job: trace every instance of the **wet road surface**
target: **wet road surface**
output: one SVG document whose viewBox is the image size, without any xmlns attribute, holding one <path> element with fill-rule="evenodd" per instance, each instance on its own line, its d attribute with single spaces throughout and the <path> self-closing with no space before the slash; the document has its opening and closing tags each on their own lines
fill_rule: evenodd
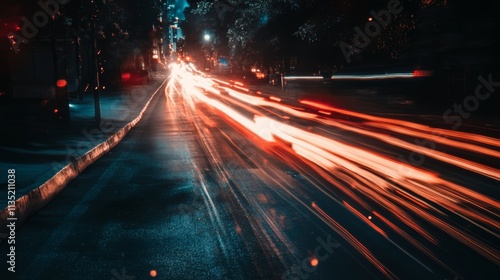
<svg viewBox="0 0 500 280">
<path fill-rule="evenodd" d="M 498 273 L 498 191 L 493 187 L 498 185 L 498 157 L 484 158 L 484 154 L 499 152 L 494 139 L 484 145 L 485 138 L 470 139 L 465 135 L 442 131 L 446 135 L 420 145 L 410 145 L 415 137 L 426 139 L 425 128 L 333 108 L 307 101 L 288 106 L 272 100 L 260 101 L 249 95 L 242 95 L 224 84 L 208 84 L 202 77 L 181 68 L 174 70 L 164 94 L 157 95 L 143 119 L 118 146 L 86 170 L 65 189 L 63 193 L 20 228 L 16 236 L 16 278 L 24 279 L 150 279 L 152 270 L 158 279 L 479 279 Z M 405 163 L 398 155 L 410 158 L 416 152 L 425 155 L 425 162 L 418 164 Z M 431 147 L 432 143 L 449 146 L 443 151 Z M 1 254 L 7 254 L 7 247 L 2 243 Z"/>
</svg>

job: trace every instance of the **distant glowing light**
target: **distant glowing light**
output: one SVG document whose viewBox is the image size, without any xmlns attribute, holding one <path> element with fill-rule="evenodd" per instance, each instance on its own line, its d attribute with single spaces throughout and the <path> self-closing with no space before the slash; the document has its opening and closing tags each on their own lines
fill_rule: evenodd
<svg viewBox="0 0 500 280">
<path fill-rule="evenodd" d="M 318 265 L 319 264 L 319 260 L 315 257 L 312 257 L 310 260 L 310 265 L 314 267 Z"/>
<path fill-rule="evenodd" d="M 58 79 L 56 83 L 57 87 L 62 88 L 67 86 L 67 81 L 64 79 Z"/>
<path fill-rule="evenodd" d="M 204 40 L 207 41 L 208 41 L 212 38 L 211 37 L 209 34 L 205 34 L 204 36 Z"/>
<path fill-rule="evenodd" d="M 260 79 L 264 79 L 265 78 L 265 74 L 260 72 L 257 72 L 256 75 L 257 78 Z"/>
<path fill-rule="evenodd" d="M 265 25 L 266 24 L 267 24 L 269 20 L 269 16 L 268 15 L 264 15 L 261 19 L 261 24 Z"/>
<path fill-rule="evenodd" d="M 426 70 L 414 70 L 413 72 L 413 76 L 416 77 L 423 77 L 432 76 L 432 71 Z"/>
<path fill-rule="evenodd" d="M 150 273 L 151 278 L 152 277 L 156 277 L 157 275 L 157 271 L 155 270 L 151 270 Z"/>
<path fill-rule="evenodd" d="M 127 72 L 126 73 L 122 73 L 121 76 L 122 80 L 127 80 L 131 78 L 131 74 Z"/>
</svg>

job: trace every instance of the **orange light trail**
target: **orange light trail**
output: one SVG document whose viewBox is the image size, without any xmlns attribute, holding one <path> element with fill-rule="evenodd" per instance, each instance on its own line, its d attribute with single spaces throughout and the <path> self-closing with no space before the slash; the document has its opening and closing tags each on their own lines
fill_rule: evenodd
<svg viewBox="0 0 500 280">
<path fill-rule="evenodd" d="M 165 94 L 170 95 L 180 91 L 186 103 L 194 110 L 198 102 L 204 103 L 216 109 L 223 115 L 231 119 L 268 142 L 285 143 L 290 150 L 303 159 L 303 163 L 310 167 L 329 183 L 336 193 L 343 196 L 342 205 L 366 223 L 376 232 L 387 239 L 392 234 L 398 234 L 418 249 L 450 270 L 445 263 L 435 257 L 432 246 L 439 246 L 440 241 L 429 226 L 442 231 L 496 264 L 500 265 L 500 248 L 491 245 L 487 238 L 500 238 L 500 202 L 473 189 L 442 178 L 439 173 L 401 161 L 393 156 L 367 149 L 350 142 L 340 140 L 330 135 L 320 134 L 298 123 L 303 120 L 313 121 L 322 127 L 336 129 L 372 139 L 449 164 L 495 181 L 500 181 L 500 169 L 432 148 L 418 145 L 399 138 L 402 135 L 418 139 L 424 139 L 454 148 L 495 158 L 500 158 L 500 152 L 494 147 L 500 147 L 500 140 L 483 135 L 435 128 L 412 122 L 370 115 L 338 108 L 312 101 L 300 100 L 301 104 L 318 109 L 316 113 L 286 104 L 278 96 L 266 101 L 264 94 L 252 95 L 238 82 L 232 84 L 219 79 L 202 77 L 186 71 L 184 66 L 173 66 Z M 388 277 L 395 277 L 374 255 L 351 234 L 314 203 L 313 207 L 326 223 L 360 252 L 363 256 Z M 334 113 L 358 118 L 365 121 L 359 124 L 334 119 Z M 464 223 L 481 230 L 487 237 L 481 238 L 473 231 L 466 228 Z M 450 214 L 460 218 L 461 223 L 449 223 Z M 214 127 L 215 122 L 206 120 L 208 116 L 200 114 L 206 124 Z M 375 219 L 367 218 L 363 213 L 370 213 Z M 220 96 L 220 90 L 228 93 Z M 285 121 L 276 120 L 276 115 Z M 233 89 L 244 90 L 244 94 Z M 285 115 L 278 114 L 276 109 Z"/>
</svg>

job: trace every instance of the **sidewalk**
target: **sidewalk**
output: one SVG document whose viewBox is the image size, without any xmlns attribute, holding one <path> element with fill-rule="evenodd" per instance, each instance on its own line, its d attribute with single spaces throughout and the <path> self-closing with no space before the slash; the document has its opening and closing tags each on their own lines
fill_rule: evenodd
<svg viewBox="0 0 500 280">
<path fill-rule="evenodd" d="M 113 92 L 102 91 L 100 96 L 102 127 L 98 129 L 94 119 L 95 112 L 93 94 L 86 95 L 83 100 L 70 99 L 70 125 L 66 127 L 55 124 L 49 117 L 50 112 L 43 108 L 43 103 L 30 101 L 11 103 L 8 108 L 2 104 L 0 115 L 2 120 L 0 127 L 3 136 L 0 140 L 0 170 L 6 174 L 8 169 L 15 169 L 16 179 L 16 199 L 39 187 L 53 176 L 71 161 L 83 155 L 121 129 L 130 122 L 136 118 L 150 98 L 166 78 L 166 73 L 154 73 L 150 84 L 143 86 L 136 86 Z M 0 192 L 5 193 L 0 198 L 0 209 L 4 209 L 7 205 L 7 180 L 1 180 L 0 185 Z M 21 112 L 30 112 L 25 115 Z"/>
</svg>

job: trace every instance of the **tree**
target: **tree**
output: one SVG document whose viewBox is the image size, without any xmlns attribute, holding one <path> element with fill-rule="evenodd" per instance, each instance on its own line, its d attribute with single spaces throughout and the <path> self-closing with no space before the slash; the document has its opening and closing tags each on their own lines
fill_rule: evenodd
<svg viewBox="0 0 500 280">
<path fill-rule="evenodd" d="M 397 60 L 413 39 L 418 25 L 418 17 L 422 10 L 434 7 L 447 7 L 447 1 L 443 0 L 398 1 L 380 0 L 375 1 L 361 0 L 341 0 L 333 1 L 311 0 L 282 0 L 272 1 L 258 0 L 254 1 L 244 0 L 199 0 L 190 2 L 191 8 L 186 11 L 188 20 L 197 23 L 197 32 L 204 28 L 215 29 L 220 36 L 227 38 L 227 43 L 233 62 L 240 67 L 247 67 L 252 64 L 277 65 L 286 69 L 303 65 L 313 65 L 319 67 L 336 65 L 340 68 L 350 63 L 345 58 L 340 46 L 342 42 L 351 46 L 356 35 L 356 27 L 363 31 L 367 24 L 373 24 L 377 19 L 373 14 L 388 9 L 388 5 L 398 5 L 402 7 L 398 13 L 392 14 L 389 23 L 373 36 L 365 48 L 352 54 L 353 60 L 360 63 Z M 191 32 L 186 32 L 186 36 L 192 36 Z"/>
</svg>

